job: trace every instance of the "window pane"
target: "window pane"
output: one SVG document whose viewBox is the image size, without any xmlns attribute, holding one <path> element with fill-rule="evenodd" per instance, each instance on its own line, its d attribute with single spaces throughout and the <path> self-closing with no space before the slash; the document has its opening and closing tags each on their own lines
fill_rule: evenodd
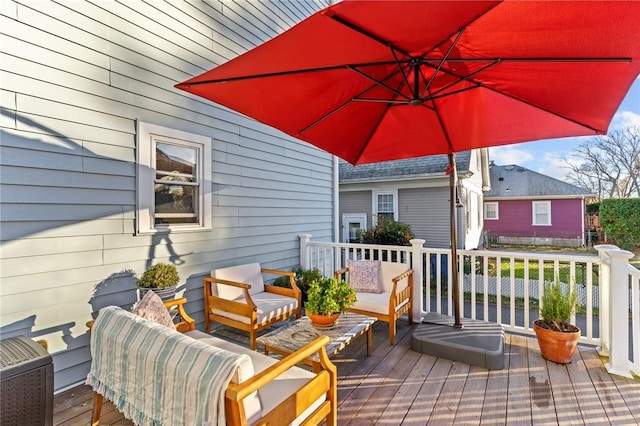
<svg viewBox="0 0 640 426">
<path fill-rule="evenodd" d="M 192 223 L 197 221 L 196 214 L 198 187 L 189 185 L 163 184 L 155 183 L 155 223 L 184 223 L 184 219 L 188 218 L 187 222 Z"/>
<path fill-rule="evenodd" d="M 496 219 L 497 217 L 497 204 L 495 203 L 485 203 L 485 217 L 488 219 Z"/>
<path fill-rule="evenodd" d="M 534 202 L 533 206 L 534 212 L 534 225 L 550 225 L 550 204 L 546 202 Z"/>
<path fill-rule="evenodd" d="M 393 221 L 394 220 L 394 216 L 393 212 L 389 213 L 378 213 L 378 221 L 381 222 Z"/>
<path fill-rule="evenodd" d="M 393 212 L 393 195 L 391 194 L 379 194 L 378 197 L 378 212 Z"/>
<path fill-rule="evenodd" d="M 192 175 L 196 175 L 196 166 L 197 154 L 196 149 L 192 148 L 164 143 L 156 143 L 156 170 L 161 171 Z"/>
</svg>

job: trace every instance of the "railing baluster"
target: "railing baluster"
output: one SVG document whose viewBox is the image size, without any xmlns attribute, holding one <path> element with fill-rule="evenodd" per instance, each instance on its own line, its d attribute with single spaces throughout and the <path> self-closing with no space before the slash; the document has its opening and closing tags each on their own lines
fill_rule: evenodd
<svg viewBox="0 0 640 426">
<path fill-rule="evenodd" d="M 509 295 L 510 302 L 510 324 L 512 327 L 516 326 L 515 315 L 515 303 L 516 299 L 515 284 L 515 259 L 512 255 L 510 258 L 510 297 Z"/>
<path fill-rule="evenodd" d="M 585 267 L 586 281 L 586 321 L 587 319 L 586 328 L 586 335 L 587 339 L 592 340 L 593 338 L 593 278 L 593 262 L 587 262 Z"/>
<path fill-rule="evenodd" d="M 502 305 L 501 301 L 502 295 L 502 290 L 501 286 L 502 282 L 502 257 L 497 255 L 496 260 L 496 321 L 498 324 L 502 324 Z"/>
</svg>

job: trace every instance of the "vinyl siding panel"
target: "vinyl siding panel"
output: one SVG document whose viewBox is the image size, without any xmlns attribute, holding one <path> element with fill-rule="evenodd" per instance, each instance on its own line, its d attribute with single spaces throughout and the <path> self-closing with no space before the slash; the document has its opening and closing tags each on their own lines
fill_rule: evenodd
<svg viewBox="0 0 640 426">
<path fill-rule="evenodd" d="M 348 213 L 365 213 L 367 216 L 367 228 L 371 227 L 372 221 L 372 191 L 341 191 L 339 197 L 340 229 L 342 230 L 343 223 L 342 222 L 342 215 Z"/>
<path fill-rule="evenodd" d="M 181 278 L 180 292 L 189 298 L 188 310 L 199 323 L 203 322 L 202 279 L 213 268 L 257 261 L 269 267 L 289 269 L 299 264 L 298 234 L 309 233 L 319 240 L 333 241 L 333 164 L 331 156 L 232 111 L 174 89 L 173 85 L 234 57 L 276 35 L 325 5 L 327 1 L 172 0 L 166 1 L 53 1 L 3 0 L 0 7 L 0 95 L 1 103 L 0 185 L 0 332 L 4 337 L 18 334 L 47 339 L 54 357 L 55 387 L 59 390 L 84 380 L 89 364 L 88 341 L 85 324 L 102 307 L 112 304 L 129 307 L 137 300 L 134 276 L 156 261 L 176 262 Z M 212 137 L 213 231 L 135 236 L 136 198 L 136 120 Z"/>
<path fill-rule="evenodd" d="M 448 187 L 426 187 L 424 188 L 399 189 L 398 196 L 399 221 L 404 222 L 409 224 L 416 238 L 425 239 L 425 247 L 442 248 L 450 248 L 449 191 Z"/>
</svg>

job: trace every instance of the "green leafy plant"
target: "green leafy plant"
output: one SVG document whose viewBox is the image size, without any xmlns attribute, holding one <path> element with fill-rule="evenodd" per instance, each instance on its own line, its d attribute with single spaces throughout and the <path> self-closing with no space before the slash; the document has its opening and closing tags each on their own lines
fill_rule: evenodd
<svg viewBox="0 0 640 426">
<path fill-rule="evenodd" d="M 304 269 L 300 267 L 297 267 L 292 269 L 296 274 L 295 281 L 297 287 L 301 290 L 302 296 L 302 300 L 304 303 L 307 299 L 307 293 L 310 286 L 312 282 L 317 280 L 322 277 L 321 272 L 316 268 L 308 269 Z M 290 288 L 289 277 L 279 277 L 273 281 L 273 285 L 286 288 Z"/>
<path fill-rule="evenodd" d="M 391 245 L 406 246 L 410 246 L 410 240 L 415 237 L 408 224 L 391 220 L 380 220 L 377 226 L 364 231 L 358 232 L 358 239 L 360 243 L 369 244 Z"/>
<path fill-rule="evenodd" d="M 154 265 L 145 271 L 141 277 L 137 281 L 137 286 L 141 288 L 163 288 L 175 285 L 179 282 L 179 275 L 175 266 L 175 265 L 167 263 L 159 263 Z"/>
<path fill-rule="evenodd" d="M 315 280 L 311 283 L 307 293 L 308 299 L 305 305 L 305 309 L 309 312 L 322 315 L 330 315 L 336 313 L 345 313 L 356 301 L 356 294 L 354 289 L 344 280 L 339 280 L 322 276 Z"/>
<path fill-rule="evenodd" d="M 555 282 L 545 285 L 542 300 L 542 304 L 540 311 L 541 320 L 539 320 L 538 325 L 541 326 L 540 321 L 547 328 L 553 330 L 563 332 L 574 332 L 577 328 L 573 325 L 568 323 L 570 317 L 576 308 L 577 295 L 575 291 L 564 292 L 560 283 L 557 279 Z"/>
<path fill-rule="evenodd" d="M 640 213 L 640 198 L 630 198 L 626 199 L 606 199 L 601 201 L 599 211 L 600 223 L 608 238 L 623 249 L 632 250 L 637 247 L 640 247 Z"/>
</svg>

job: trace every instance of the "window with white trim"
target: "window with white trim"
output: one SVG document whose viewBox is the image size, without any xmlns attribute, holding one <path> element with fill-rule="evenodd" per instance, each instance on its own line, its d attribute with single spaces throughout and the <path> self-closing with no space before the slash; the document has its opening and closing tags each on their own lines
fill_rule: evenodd
<svg viewBox="0 0 640 426">
<path fill-rule="evenodd" d="M 398 221 L 397 206 L 397 191 L 373 191 L 373 225 L 376 226 L 381 221 Z"/>
<path fill-rule="evenodd" d="M 498 202 L 484 202 L 484 219 L 487 220 L 498 220 L 499 218 L 499 206 Z"/>
<path fill-rule="evenodd" d="M 137 203 L 137 230 L 139 234 L 211 229 L 211 138 L 138 121 L 137 143 L 138 160 Z"/>
<path fill-rule="evenodd" d="M 533 226 L 551 226 L 551 201 L 532 201 L 532 210 Z"/>
</svg>

